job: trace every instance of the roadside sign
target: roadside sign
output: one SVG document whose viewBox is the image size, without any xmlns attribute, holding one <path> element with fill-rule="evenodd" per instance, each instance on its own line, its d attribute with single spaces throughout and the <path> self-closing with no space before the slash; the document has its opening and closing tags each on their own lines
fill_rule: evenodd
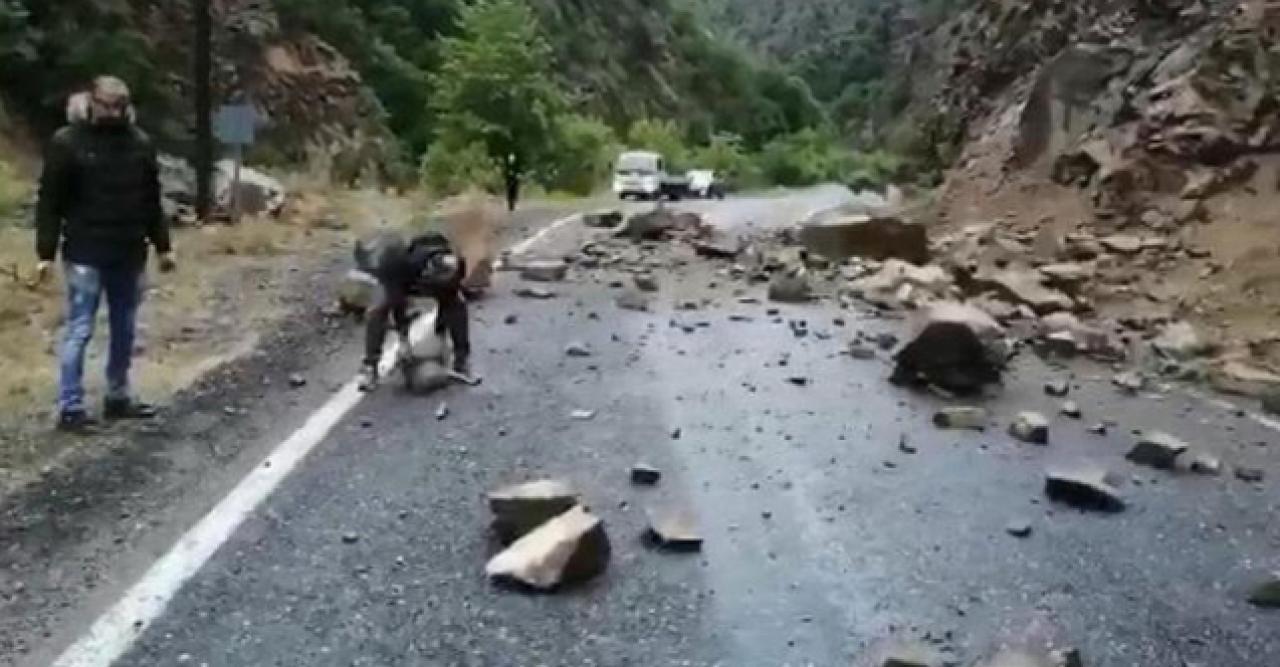
<svg viewBox="0 0 1280 667">
<path fill-rule="evenodd" d="M 214 120 L 214 134 L 221 143 L 242 146 L 254 144 L 257 117 L 254 107 L 248 104 L 238 104 L 234 105 L 225 105 L 219 108 Z"/>
<path fill-rule="evenodd" d="M 240 218 L 239 194 L 240 188 L 240 177 L 244 148 L 254 142 L 257 119 L 254 107 L 248 104 L 233 104 L 220 107 L 214 119 L 214 133 L 220 142 L 233 146 L 234 169 L 230 189 L 229 202 L 232 220 L 238 222 Z"/>
</svg>

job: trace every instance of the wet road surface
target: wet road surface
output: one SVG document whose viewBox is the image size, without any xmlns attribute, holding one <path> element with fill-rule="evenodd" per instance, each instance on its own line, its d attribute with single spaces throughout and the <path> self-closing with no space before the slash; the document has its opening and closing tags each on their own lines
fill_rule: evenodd
<svg viewBox="0 0 1280 667">
<path fill-rule="evenodd" d="M 1280 616 L 1245 604 L 1249 585 L 1280 564 L 1278 434 L 1243 414 L 1173 390 L 1158 396 L 1123 398 L 1110 385 L 1107 367 L 1051 368 L 1024 353 L 998 395 L 986 402 L 996 427 L 980 433 L 936 430 L 929 418 L 945 401 L 888 385 L 889 359 L 855 360 L 843 353 L 855 331 L 902 333 L 903 323 L 823 302 L 799 307 L 767 304 L 763 286 L 732 282 L 685 248 L 664 247 L 638 258 L 669 263 L 648 314 L 615 307 L 617 271 L 573 271 L 550 301 L 515 298 L 512 273 L 473 312 L 478 388 L 457 387 L 428 398 L 408 396 L 390 382 L 355 408 L 194 577 L 117 665 L 867 665 L 884 645 L 922 639 L 966 666 L 1007 642 L 1079 647 L 1088 666 L 1263 666 L 1280 664 Z M 615 552 L 606 575 L 580 588 L 552 595 L 524 595 L 493 587 L 482 574 L 493 549 L 484 492 L 505 484 L 544 476 L 570 479 L 607 526 Z M 1122 474 L 1127 510 L 1118 514 L 1085 513 L 1048 502 L 1042 491 L 1045 467 L 1088 460 Z M 1218 478 L 1140 468 L 1123 461 L 1136 429 L 1163 429 L 1223 458 L 1227 470 Z M 788 197 L 694 204 L 726 229 L 786 222 L 848 195 L 822 190 Z M 700 554 L 657 553 L 641 543 L 646 504 L 683 503 L 697 514 L 706 542 Z M 1003 432 L 1013 414 L 1030 408 L 1053 417 L 1048 447 L 1017 443 Z M 575 249 L 594 232 L 566 223 L 530 252 L 556 256 Z M 1060 400 L 1043 394 L 1045 380 L 1069 376 L 1084 419 L 1055 417 Z M 652 490 L 631 486 L 627 469 L 641 460 L 663 469 L 663 481 Z M 1229 474 L 1235 463 L 1261 466 L 1270 475 L 1260 484 L 1245 483 Z M 591 347 L 590 358 L 567 357 L 563 348 L 574 340 Z M 1091 435 L 1085 427 L 1105 418 L 1117 422 L 1107 436 Z M 1031 536 L 1018 539 L 1005 531 L 1011 520 L 1030 523 Z M 592 420 L 571 419 L 574 410 L 595 410 Z M 697 311 L 676 310 L 687 299 L 701 302 Z M 809 334 L 792 333 L 795 320 L 805 320 Z M 439 402 L 448 403 L 449 417 L 436 421 Z"/>
</svg>

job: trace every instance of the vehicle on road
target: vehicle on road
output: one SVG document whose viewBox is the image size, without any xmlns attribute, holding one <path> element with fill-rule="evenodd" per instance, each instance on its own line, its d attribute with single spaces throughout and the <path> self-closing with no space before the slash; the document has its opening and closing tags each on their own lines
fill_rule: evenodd
<svg viewBox="0 0 1280 667">
<path fill-rule="evenodd" d="M 688 180 L 688 193 L 690 197 L 709 199 L 725 199 L 727 186 L 722 176 L 714 170 L 706 169 L 695 169 L 687 172 L 686 176 Z"/>
<path fill-rule="evenodd" d="M 668 173 L 666 161 L 661 154 L 650 151 L 629 151 L 621 154 L 616 161 L 613 185 L 613 190 L 621 199 L 634 198 L 644 200 L 668 199 L 677 202 L 688 194 L 689 181 L 687 177 Z"/>
</svg>

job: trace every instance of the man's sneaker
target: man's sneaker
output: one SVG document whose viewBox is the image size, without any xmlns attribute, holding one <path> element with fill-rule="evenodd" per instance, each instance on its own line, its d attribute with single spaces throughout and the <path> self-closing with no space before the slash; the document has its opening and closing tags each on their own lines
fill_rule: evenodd
<svg viewBox="0 0 1280 667">
<path fill-rule="evenodd" d="M 89 435 L 95 433 L 99 424 L 96 420 L 83 410 L 74 410 L 63 412 L 59 417 L 56 428 L 60 431 L 80 435 Z"/>
<path fill-rule="evenodd" d="M 108 420 L 143 420 L 155 418 L 158 412 L 155 407 L 146 403 L 130 399 L 107 399 L 104 404 L 104 418 Z"/>
<path fill-rule="evenodd" d="M 361 369 L 357 377 L 357 386 L 360 392 L 370 392 L 377 388 L 378 382 L 378 372 L 376 366 L 370 365 L 364 365 Z"/>
</svg>

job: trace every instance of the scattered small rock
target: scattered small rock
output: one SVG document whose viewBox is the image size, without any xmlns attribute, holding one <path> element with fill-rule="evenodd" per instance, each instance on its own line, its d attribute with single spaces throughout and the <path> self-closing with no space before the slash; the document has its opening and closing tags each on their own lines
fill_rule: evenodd
<svg viewBox="0 0 1280 667">
<path fill-rule="evenodd" d="M 875 351 L 859 343 L 855 342 L 850 345 L 849 350 L 849 354 L 853 359 L 864 360 L 871 360 L 876 358 L 876 355 Z"/>
<path fill-rule="evenodd" d="M 805 376 L 792 376 L 786 379 L 788 382 L 796 386 L 802 387 L 806 386 L 810 383 L 810 379 Z"/>
<path fill-rule="evenodd" d="M 346 544 L 353 544 L 359 541 L 359 534 L 354 532 L 347 532 L 342 535 L 342 542 Z"/>
<path fill-rule="evenodd" d="M 530 287 L 520 287 L 513 292 L 517 297 L 541 300 L 545 300 L 555 298 L 556 292 L 542 288 Z"/>
<path fill-rule="evenodd" d="M 1263 469 L 1255 467 L 1243 466 L 1236 466 L 1234 470 L 1236 478 L 1242 481 L 1252 483 L 1258 483 L 1263 481 L 1265 477 L 1265 473 Z"/>
<path fill-rule="evenodd" d="M 1126 458 L 1135 463 L 1163 469 L 1171 469 L 1175 466 L 1177 458 L 1189 449 L 1188 444 L 1173 436 L 1162 432 L 1151 432 L 1143 436 L 1127 454 Z"/>
<path fill-rule="evenodd" d="M 984 430 L 988 422 L 988 414 L 986 410 L 980 407 L 962 406 L 950 406 L 938 411 L 933 418 L 934 425 L 940 428 L 949 429 L 959 429 Z"/>
<path fill-rule="evenodd" d="M 649 523 L 648 537 L 661 547 L 679 551 L 696 551 L 701 549 L 703 538 L 691 513 L 686 509 L 666 506 L 662 507 L 653 506 L 646 509 Z"/>
<path fill-rule="evenodd" d="M 1047 419 L 1039 413 L 1030 411 L 1025 411 L 1018 414 L 1009 427 L 1009 434 L 1021 441 L 1036 444 L 1049 444 L 1049 424 Z"/>
<path fill-rule="evenodd" d="M 876 341 L 879 348 L 884 351 L 888 351 L 897 345 L 899 339 L 894 333 L 881 333 L 876 336 Z"/>
<path fill-rule="evenodd" d="M 659 288 L 658 282 L 652 274 L 644 273 L 635 275 L 633 279 L 637 289 L 643 292 L 657 292 Z"/>
<path fill-rule="evenodd" d="M 1108 431 L 1107 424 L 1099 422 L 1091 426 L 1086 430 L 1092 434 L 1102 436 L 1106 435 Z"/>
<path fill-rule="evenodd" d="M 1145 386 L 1145 378 L 1139 373 L 1131 371 L 1116 374 L 1112 379 L 1112 383 L 1120 389 L 1129 393 L 1135 393 L 1141 391 Z"/>
<path fill-rule="evenodd" d="M 1057 397 L 1064 397 L 1068 395 L 1070 391 L 1070 383 L 1066 380 L 1056 380 L 1045 383 L 1044 390 L 1047 395 Z"/>
<path fill-rule="evenodd" d="M 1006 532 L 1015 537 L 1024 538 L 1029 536 L 1032 532 L 1032 527 L 1029 521 L 1022 519 L 1015 519 L 1006 524 Z"/>
<path fill-rule="evenodd" d="M 1093 509 L 1105 511 L 1119 511 L 1124 509 L 1124 502 L 1119 492 L 1109 480 L 1105 470 L 1092 467 L 1080 467 L 1082 468 L 1050 470 L 1046 475 L 1045 493 L 1051 499 L 1085 509 Z"/>
<path fill-rule="evenodd" d="M 1064 402 L 1060 408 L 1060 414 L 1070 418 L 1077 419 L 1082 418 L 1082 410 L 1076 402 L 1068 400 Z"/>
<path fill-rule="evenodd" d="M 630 476 L 632 483 L 639 485 L 651 486 L 657 484 L 661 477 L 661 471 L 650 465 L 642 463 L 638 463 L 631 468 Z"/>
<path fill-rule="evenodd" d="M 570 415 L 572 419 L 582 421 L 592 420 L 596 416 L 596 411 L 581 409 L 573 411 Z"/>
<path fill-rule="evenodd" d="M 441 402 L 438 406 L 435 412 L 435 416 L 436 420 L 441 421 L 447 418 L 449 414 L 449 408 L 447 403 Z"/>
<path fill-rule="evenodd" d="M 1206 453 L 1199 453 L 1193 460 L 1190 465 L 1190 469 L 1194 472 L 1205 475 L 1214 476 L 1220 474 L 1222 465 L 1218 458 Z"/>
<path fill-rule="evenodd" d="M 289 379 L 289 386 L 293 388 L 301 388 L 307 385 L 307 379 L 299 374 L 292 374 Z"/>
<path fill-rule="evenodd" d="M 649 299 L 642 293 L 637 290 L 626 290 L 617 297 L 615 302 L 618 308 L 631 311 L 644 312 L 648 311 L 649 307 Z"/>
<path fill-rule="evenodd" d="M 515 325 L 518 321 L 518 316 L 515 314 L 508 314 L 504 319 L 504 323 L 507 325 Z"/>
<path fill-rule="evenodd" d="M 567 274 L 568 264 L 562 260 L 532 260 L 521 265 L 520 276 L 523 280 L 539 282 L 558 282 L 564 280 Z"/>
<path fill-rule="evenodd" d="M 901 434 L 899 440 L 898 447 L 899 451 L 909 454 L 914 454 L 918 452 L 917 448 L 909 443 L 905 434 Z"/>
<path fill-rule="evenodd" d="M 592 353 L 590 349 L 585 343 L 578 341 L 573 341 L 568 344 L 565 349 L 566 356 L 580 358 L 590 357 Z"/>
</svg>

